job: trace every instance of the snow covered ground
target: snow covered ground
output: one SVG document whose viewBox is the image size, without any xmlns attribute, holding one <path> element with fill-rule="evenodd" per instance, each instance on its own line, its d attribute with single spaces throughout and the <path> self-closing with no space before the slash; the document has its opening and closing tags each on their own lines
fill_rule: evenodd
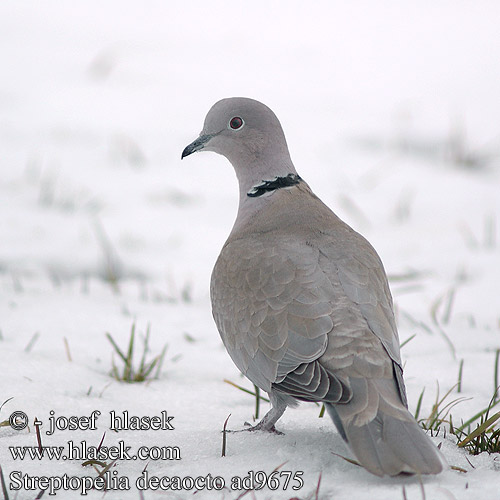
<svg viewBox="0 0 500 500">
<path fill-rule="evenodd" d="M 449 398 L 467 397 L 451 411 L 455 423 L 486 407 L 493 393 L 495 352 L 500 346 L 500 69 L 499 4 L 495 2 L 317 2 L 141 1 L 23 2 L 4 0 L 0 5 L 0 401 L 0 423 L 18 409 L 29 415 L 29 429 L 0 428 L 0 463 L 7 486 L 16 484 L 14 471 L 38 477 L 98 476 L 80 460 L 13 460 L 9 446 L 36 446 L 35 417 L 42 421 L 41 436 L 43 446 L 67 446 L 68 441 L 97 446 L 106 430 L 103 446 L 167 446 L 179 448 L 181 460 L 118 460 L 110 471 L 130 481 L 129 491 L 90 491 L 87 498 L 237 498 L 245 492 L 230 489 L 232 477 L 245 477 L 250 470 L 303 472 L 300 490 L 282 489 L 286 475 L 279 476 L 281 489 L 250 492 L 244 498 L 397 499 L 500 499 L 499 454 L 469 456 L 449 434 L 435 437 L 450 464 L 465 469 L 427 478 L 376 478 L 335 454 L 348 455 L 330 420 L 318 418 L 319 408 L 308 404 L 286 412 L 279 425 L 285 435 L 228 434 L 226 457 L 221 457 L 222 425 L 230 413 L 228 428 L 236 429 L 252 419 L 255 399 L 223 382 L 224 378 L 253 389 L 239 374 L 223 348 L 211 316 L 208 292 L 210 271 L 235 217 L 237 190 L 233 170 L 224 158 L 204 153 L 180 162 L 180 151 L 199 134 L 207 109 L 220 98 L 238 94 L 266 102 L 281 119 L 297 170 L 328 205 L 375 245 L 390 275 L 402 341 L 416 335 L 402 350 L 411 411 L 425 386 L 421 417 L 429 414 L 439 384 L 442 395 L 457 383 L 460 361 L 464 359 L 461 394 L 455 388 Z M 110 375 L 113 363 L 121 363 L 105 335 L 108 331 L 124 350 L 134 322 L 137 331 L 135 363 L 139 363 L 141 338 L 151 324 L 150 358 L 168 346 L 159 380 L 135 384 L 118 383 Z M 150 476 L 221 476 L 228 487 L 221 491 L 138 491 L 134 483 L 146 466 Z M 175 430 L 109 430 L 111 412 L 141 416 L 168 415 Z M 95 430 L 58 430 L 48 436 L 50 416 L 88 416 L 100 410 Z M 40 489 L 9 491 L 9 498 L 35 499 Z M 58 491 L 58 498 L 79 498 L 80 492 Z"/>
</svg>

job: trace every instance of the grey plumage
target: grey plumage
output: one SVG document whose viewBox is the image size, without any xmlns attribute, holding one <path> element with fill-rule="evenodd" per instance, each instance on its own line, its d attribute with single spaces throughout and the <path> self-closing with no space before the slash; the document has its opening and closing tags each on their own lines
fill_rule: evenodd
<svg viewBox="0 0 500 500">
<path fill-rule="evenodd" d="M 240 197 L 237 219 L 213 270 L 211 288 L 213 316 L 226 349 L 241 372 L 271 396 L 272 409 L 255 428 L 274 431 L 274 425 L 287 407 L 301 401 L 324 402 L 334 424 L 361 464 L 372 473 L 393 475 L 403 472 L 434 474 L 443 470 L 444 459 L 407 410 L 407 403 L 391 295 L 382 262 L 369 242 L 342 221 L 312 193 L 311 189 L 297 174 L 290 157 L 282 128 L 274 113 L 262 103 L 247 98 L 233 98 L 220 101 L 208 112 L 201 136 L 183 150 L 182 158 L 198 150 L 214 151 L 227 157 L 234 166 L 239 181 Z"/>
</svg>

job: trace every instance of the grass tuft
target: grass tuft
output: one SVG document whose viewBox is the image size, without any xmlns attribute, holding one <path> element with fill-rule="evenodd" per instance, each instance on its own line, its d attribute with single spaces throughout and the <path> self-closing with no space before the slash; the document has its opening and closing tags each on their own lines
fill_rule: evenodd
<svg viewBox="0 0 500 500">
<path fill-rule="evenodd" d="M 500 401 L 498 398 L 498 388 L 494 393 L 487 407 L 481 412 L 472 417 L 459 427 L 453 430 L 455 434 L 459 439 L 458 447 L 465 448 L 471 455 L 477 455 L 482 452 L 493 453 L 500 453 L 500 428 L 495 428 L 495 426 L 500 419 L 500 411 L 489 417 L 490 412 Z M 475 429 L 471 429 L 471 425 L 479 419 Z"/>
<path fill-rule="evenodd" d="M 440 394 L 439 384 L 437 384 L 436 398 L 428 417 L 417 420 L 424 429 L 432 432 L 437 431 L 445 424 L 450 424 L 450 412 L 452 408 L 461 402 L 470 398 L 460 397 L 447 402 L 447 400 L 450 395 L 457 385 L 452 386 L 441 399 Z M 423 390 L 421 396 L 423 398 Z M 420 398 L 418 403 L 421 403 Z"/>
<path fill-rule="evenodd" d="M 447 431 L 457 438 L 457 446 L 466 450 L 473 455 L 477 455 L 483 452 L 492 453 L 500 453 L 500 429 L 497 425 L 500 421 L 500 411 L 490 416 L 491 410 L 500 403 L 496 390 L 487 407 L 474 415 L 459 426 L 455 426 L 450 412 L 453 407 L 469 398 L 457 398 L 449 401 L 449 396 L 458 384 L 456 384 L 440 399 L 438 384 L 436 399 L 428 417 L 418 419 L 424 392 L 423 390 L 419 398 L 415 418 L 422 427 L 433 435 L 443 429 L 445 436 Z"/>
<path fill-rule="evenodd" d="M 120 372 L 113 359 L 111 375 L 117 380 L 129 383 L 143 382 L 149 379 L 157 379 L 160 373 L 167 347 L 166 343 L 160 354 L 156 356 L 150 361 L 146 361 L 146 356 L 149 350 L 150 325 L 147 327 L 141 359 L 138 367 L 134 367 L 133 362 L 135 335 L 135 321 L 132 325 L 128 346 L 126 353 L 121 350 L 111 335 L 112 334 L 106 333 L 108 339 L 124 365 L 123 370 Z"/>
<path fill-rule="evenodd" d="M 481 421 L 474 430 L 465 436 L 465 438 L 458 443 L 458 447 L 462 448 L 466 447 L 471 454 L 476 455 L 485 451 L 489 453 L 500 453 L 500 429 L 494 429 L 494 425 L 500 418 L 500 412 L 498 412 L 489 418 L 481 417 Z"/>
</svg>

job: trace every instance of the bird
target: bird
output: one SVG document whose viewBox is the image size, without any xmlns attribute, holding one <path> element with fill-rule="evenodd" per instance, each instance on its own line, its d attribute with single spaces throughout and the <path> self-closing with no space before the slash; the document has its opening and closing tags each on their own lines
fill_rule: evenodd
<svg viewBox="0 0 500 500">
<path fill-rule="evenodd" d="M 339 433 L 361 465 L 374 475 L 439 474 L 446 466 L 445 458 L 409 413 L 392 298 L 382 261 L 370 243 L 343 221 L 317 197 L 295 169 L 280 121 L 271 109 L 259 101 L 244 97 L 224 98 L 213 105 L 206 116 L 201 134 L 182 151 L 181 159 L 199 151 L 211 151 L 224 156 L 234 167 L 239 187 L 239 201 L 236 220 L 211 273 L 210 292 L 213 317 L 225 348 L 241 373 L 270 396 L 271 409 L 252 430 L 277 432 L 275 425 L 288 406 L 295 408 L 301 401 L 323 403 Z"/>
</svg>

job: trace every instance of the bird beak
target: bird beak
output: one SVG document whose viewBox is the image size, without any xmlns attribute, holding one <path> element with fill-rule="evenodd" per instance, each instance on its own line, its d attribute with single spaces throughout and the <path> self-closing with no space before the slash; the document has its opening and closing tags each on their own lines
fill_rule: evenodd
<svg viewBox="0 0 500 500">
<path fill-rule="evenodd" d="M 182 153 L 181 158 L 182 159 L 187 156 L 193 153 L 203 149 L 207 143 L 213 136 L 213 134 L 206 134 L 199 137 L 185 148 Z"/>
</svg>

